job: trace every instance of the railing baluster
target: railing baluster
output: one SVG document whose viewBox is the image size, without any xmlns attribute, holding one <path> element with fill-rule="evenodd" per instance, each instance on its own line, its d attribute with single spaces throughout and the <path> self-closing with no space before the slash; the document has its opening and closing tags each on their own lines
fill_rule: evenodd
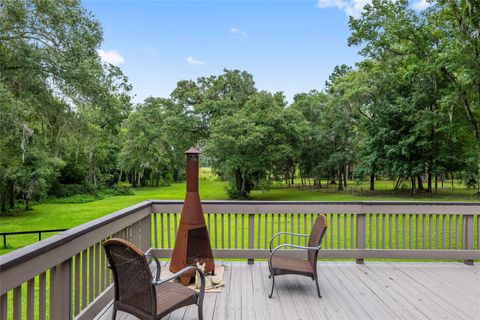
<svg viewBox="0 0 480 320">
<path fill-rule="evenodd" d="M 333 238 L 334 223 L 333 214 L 328 214 L 330 222 L 329 224 L 330 232 L 330 244 L 329 249 L 333 249 L 334 247 L 333 241 L 334 237 Z M 313 223 L 312 224 L 313 226 Z"/>
<path fill-rule="evenodd" d="M 265 224 L 264 222 L 265 226 L 264 225 L 265 233 L 265 237 L 264 248 L 268 248 L 269 243 L 268 224 L 268 216 L 270 215 L 266 214 L 264 215 L 265 219 Z"/>
<path fill-rule="evenodd" d="M 372 244 L 373 234 L 373 225 L 372 227 L 373 221 L 373 217 L 371 213 L 368 214 L 369 220 L 369 249 L 371 249 L 373 248 Z M 358 238 L 358 235 L 357 236 Z"/>
<path fill-rule="evenodd" d="M 354 228 L 355 230 L 354 221 L 354 215 L 352 214 L 348 215 L 350 216 L 350 248 L 354 249 L 355 248 L 354 235 Z"/>
<path fill-rule="evenodd" d="M 31 278 L 27 283 L 27 315 L 26 313 L 27 319 L 34 319 L 34 314 L 35 294 L 35 278 Z"/>
<path fill-rule="evenodd" d="M 235 214 L 234 217 L 234 225 L 235 229 L 234 227 L 235 235 L 235 249 L 236 249 L 240 248 L 238 246 L 238 214 Z"/>
<path fill-rule="evenodd" d="M 426 247 L 426 236 L 427 238 L 426 229 L 426 220 L 427 216 L 428 215 L 424 214 L 422 216 L 422 249 L 425 249 Z"/>
<path fill-rule="evenodd" d="M 402 249 L 406 249 L 406 238 L 407 234 L 406 227 L 406 214 L 402 214 L 402 224 L 403 230 L 402 245 Z"/>
<path fill-rule="evenodd" d="M 227 240 L 228 248 L 231 249 L 231 235 L 232 237 L 231 228 L 231 214 L 229 213 L 227 213 L 227 233 L 228 231 Z"/>
<path fill-rule="evenodd" d="M 241 238 L 241 248 L 244 249 L 245 247 L 245 216 L 242 212 L 241 217 L 241 231 L 242 229 Z"/>
<path fill-rule="evenodd" d="M 261 247 L 260 242 L 261 244 L 261 226 L 262 214 L 258 214 L 257 217 L 258 215 L 257 233 L 257 248 L 260 249 Z"/>
<path fill-rule="evenodd" d="M 100 243 L 96 243 L 98 244 L 95 244 L 95 257 L 94 266 L 95 284 L 95 297 L 97 297 L 99 295 L 100 291 Z M 138 246 L 138 241 L 137 244 Z"/>
<path fill-rule="evenodd" d="M 340 236 L 340 215 L 339 213 L 335 215 L 337 217 L 336 221 L 337 219 L 337 249 L 340 249 L 340 245 L 341 241 Z"/>
<path fill-rule="evenodd" d="M 381 235 L 382 239 L 382 248 L 383 250 L 386 246 L 386 232 L 387 232 L 385 224 L 386 224 L 387 216 L 386 214 L 383 214 L 381 215 L 382 227 Z"/>
<path fill-rule="evenodd" d="M 459 240 L 461 233 L 459 230 L 459 222 L 460 218 L 459 215 L 455 215 L 455 237 L 456 235 L 455 243 L 455 247 L 457 250 L 460 248 L 460 244 L 461 245 Z"/>
<path fill-rule="evenodd" d="M 411 213 L 408 217 L 409 221 L 409 249 L 413 249 L 413 219 L 414 215 L 412 214 Z"/>
<path fill-rule="evenodd" d="M 298 234 L 298 230 L 295 230 L 294 225 L 294 216 L 295 216 L 294 214 L 290 214 L 291 222 L 291 232 L 293 233 L 297 232 Z M 292 235 L 291 235 L 291 242 L 289 243 L 295 244 L 295 242 L 293 242 L 297 239 L 294 240 L 294 236 Z"/>
<path fill-rule="evenodd" d="M 155 248 L 158 248 L 158 233 L 157 218 L 158 214 L 156 213 L 153 214 L 154 224 L 154 244 Z"/>
<path fill-rule="evenodd" d="M 376 232 L 376 239 L 375 244 L 376 242 L 376 248 L 378 249 L 380 245 L 380 240 L 379 242 L 380 236 L 379 238 L 380 230 L 380 226 L 379 228 L 380 223 L 379 218 L 380 214 L 375 214 L 376 220 L 375 226 Z"/>
<path fill-rule="evenodd" d="M 418 249 L 419 237 L 419 225 L 418 221 L 419 215 L 417 214 L 415 214 L 415 228 L 416 232 L 415 249 Z"/>
<path fill-rule="evenodd" d="M 167 242 L 168 248 L 172 248 L 171 243 L 171 227 L 170 218 L 171 214 L 167 214 Z"/>
<path fill-rule="evenodd" d="M 399 223 L 399 218 L 398 214 L 395 214 L 395 248 L 398 249 L 399 247 L 399 230 L 400 232 Z"/>
<path fill-rule="evenodd" d="M 174 237 L 173 237 L 176 241 L 176 238 L 178 230 L 177 215 L 179 214 L 175 213 L 173 214 L 174 220 Z"/>
<path fill-rule="evenodd" d="M 75 254 L 74 263 L 74 308 L 73 315 L 76 316 L 80 311 L 80 265 L 80 254 L 79 252 L 76 256 Z"/>
<path fill-rule="evenodd" d="M 0 296 L 0 320 L 7 320 L 8 318 L 8 297 L 8 293 L 6 293 Z"/>
<path fill-rule="evenodd" d="M 224 219 L 224 215 L 222 212 L 221 217 L 221 241 L 222 249 L 225 249 L 225 230 L 224 226 L 225 222 Z"/>
<path fill-rule="evenodd" d="M 395 246 L 392 245 L 392 229 L 393 215 L 391 214 L 386 215 L 388 216 L 389 232 L 389 239 L 388 248 L 391 249 Z"/>
<path fill-rule="evenodd" d="M 39 275 L 39 297 L 38 302 L 39 300 L 38 307 L 38 316 L 39 320 L 45 320 L 46 318 L 46 301 L 47 297 L 46 292 L 46 272 L 44 272 Z"/>
<path fill-rule="evenodd" d="M 88 274 L 87 267 L 88 257 L 88 253 L 87 249 L 81 252 L 82 268 L 82 276 L 81 274 L 82 280 L 82 308 L 85 308 L 88 303 L 87 296 L 88 298 L 88 291 L 87 282 Z"/>
<path fill-rule="evenodd" d="M 218 228 L 217 218 L 217 214 L 214 214 L 214 247 L 215 249 L 218 248 L 218 236 L 217 232 Z M 243 230 L 242 232 L 242 237 L 243 235 Z"/>
<path fill-rule="evenodd" d="M 430 214 L 428 215 L 429 229 L 428 233 L 429 243 L 429 249 L 432 249 L 432 215 Z"/>
<path fill-rule="evenodd" d="M 160 216 L 160 220 L 161 238 L 161 248 L 165 248 L 165 232 L 164 219 L 165 213 L 161 213 Z M 209 215 L 206 216 L 209 218 Z M 209 228 L 210 230 L 210 225 Z"/>
<path fill-rule="evenodd" d="M 449 249 L 453 249 L 454 245 L 453 244 L 453 233 L 452 228 L 453 224 L 452 221 L 453 215 L 449 215 Z"/>
<path fill-rule="evenodd" d="M 445 244 L 447 235 L 446 232 L 446 225 L 445 221 L 446 219 L 446 215 L 442 215 L 442 249 L 444 249 L 446 248 Z"/>
<path fill-rule="evenodd" d="M 13 289 L 13 319 L 16 320 L 21 320 L 22 316 L 22 290 L 21 285 Z"/>
</svg>

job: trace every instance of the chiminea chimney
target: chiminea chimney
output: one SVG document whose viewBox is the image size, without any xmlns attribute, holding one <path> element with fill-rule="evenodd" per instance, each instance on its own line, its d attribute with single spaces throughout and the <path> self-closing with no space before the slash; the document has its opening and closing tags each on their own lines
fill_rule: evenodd
<svg viewBox="0 0 480 320">
<path fill-rule="evenodd" d="M 170 271 L 175 273 L 189 265 L 194 265 L 198 262 L 201 264 L 205 263 L 205 272 L 214 272 L 215 265 L 211 248 L 208 231 L 206 227 L 203 211 L 198 191 L 198 175 L 199 166 L 198 164 L 200 151 L 192 147 L 184 153 L 187 155 L 186 182 L 186 194 L 175 244 L 170 265 Z M 195 276 L 195 271 L 190 272 L 179 278 L 182 285 L 188 285 Z"/>
</svg>

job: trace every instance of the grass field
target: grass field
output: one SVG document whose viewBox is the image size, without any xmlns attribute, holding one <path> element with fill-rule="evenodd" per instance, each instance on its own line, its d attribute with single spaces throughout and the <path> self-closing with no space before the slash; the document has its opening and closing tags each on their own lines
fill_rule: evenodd
<svg viewBox="0 0 480 320">
<path fill-rule="evenodd" d="M 185 183 L 175 183 L 169 186 L 154 188 L 144 188 L 136 189 L 134 195 L 124 196 L 108 196 L 100 200 L 84 203 L 63 203 L 69 201 L 49 201 L 34 205 L 32 210 L 27 211 L 8 216 L 0 216 L 0 232 L 71 228 L 115 211 L 148 199 L 183 199 L 185 192 Z M 320 190 L 303 190 L 297 187 L 288 188 L 280 184 L 267 191 L 252 191 L 252 200 L 290 200 L 305 201 L 309 200 L 330 201 L 387 200 L 418 200 L 465 201 L 476 201 L 473 190 L 467 190 L 459 184 L 455 184 L 455 190 L 452 194 L 449 182 L 444 185 L 449 187 L 432 194 L 417 194 L 413 197 L 406 191 L 396 196 L 391 192 L 393 181 L 379 181 L 375 184 L 378 191 L 369 192 L 367 183 L 358 185 L 351 183 L 347 191 L 337 192 L 335 184 Z M 201 172 L 200 191 L 201 198 L 205 200 L 219 200 L 228 199 L 225 189 L 228 183 L 213 179 L 208 172 Z M 37 241 L 37 234 L 25 235 L 11 236 L 7 238 L 7 248 L 0 247 L 0 255 Z M 54 234 L 43 234 L 43 238 Z"/>
</svg>

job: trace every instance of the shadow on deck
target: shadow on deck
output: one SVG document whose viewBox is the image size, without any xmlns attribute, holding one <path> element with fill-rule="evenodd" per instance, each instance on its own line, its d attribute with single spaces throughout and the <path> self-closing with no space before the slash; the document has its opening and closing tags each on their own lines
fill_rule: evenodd
<svg viewBox="0 0 480 320">
<path fill-rule="evenodd" d="M 480 315 L 480 265 L 469 266 L 459 263 L 443 263 L 369 262 L 363 265 L 350 262 L 331 262 L 321 261 L 318 266 L 320 283 L 323 299 L 317 298 L 314 284 L 311 279 L 300 276 L 278 276 L 276 283 L 276 288 L 272 299 L 267 298 L 271 283 L 266 262 L 257 262 L 253 265 L 234 262 L 223 262 L 227 266 L 224 278 L 226 286 L 221 293 L 207 293 L 204 302 L 204 319 L 301 319 L 305 320 L 324 319 L 478 319 Z M 165 318 L 171 320 L 189 320 L 197 318 L 196 306 L 190 306 L 176 311 Z M 95 318 L 101 320 L 111 319 L 111 303 Z M 119 311 L 117 318 L 124 320 L 137 318 Z"/>
</svg>

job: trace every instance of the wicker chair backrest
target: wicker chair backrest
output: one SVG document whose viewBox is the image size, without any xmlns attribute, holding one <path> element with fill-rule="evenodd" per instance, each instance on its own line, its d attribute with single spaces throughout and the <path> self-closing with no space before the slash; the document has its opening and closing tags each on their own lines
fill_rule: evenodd
<svg viewBox="0 0 480 320">
<path fill-rule="evenodd" d="M 314 223 L 309 239 L 308 246 L 311 247 L 317 247 L 321 245 L 322 240 L 327 228 L 325 215 L 322 214 L 317 217 Z M 316 269 L 316 263 L 318 252 L 318 250 L 312 250 L 308 249 L 308 259 L 315 271 Z"/>
<path fill-rule="evenodd" d="M 104 243 L 105 252 L 113 273 L 115 289 L 115 300 L 120 302 L 125 310 L 139 316 L 156 315 L 156 297 L 155 288 L 152 282 L 152 274 L 145 256 L 143 252 L 134 245 L 122 239 L 113 238 L 108 240 Z"/>
</svg>

